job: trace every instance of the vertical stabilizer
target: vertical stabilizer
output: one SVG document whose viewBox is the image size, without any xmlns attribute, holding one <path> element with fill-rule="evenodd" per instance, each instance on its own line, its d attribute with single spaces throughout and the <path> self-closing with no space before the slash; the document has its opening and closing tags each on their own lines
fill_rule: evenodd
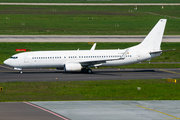
<svg viewBox="0 0 180 120">
<path fill-rule="evenodd" d="M 154 27 L 149 33 L 146 37 L 139 45 L 140 48 L 143 49 L 153 51 L 160 50 L 160 46 L 162 41 L 164 31 L 167 19 L 160 19 L 156 25 Z"/>
</svg>

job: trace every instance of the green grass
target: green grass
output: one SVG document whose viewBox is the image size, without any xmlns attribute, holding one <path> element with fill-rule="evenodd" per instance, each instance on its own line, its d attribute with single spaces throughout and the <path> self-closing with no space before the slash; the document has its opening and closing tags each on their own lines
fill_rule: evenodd
<svg viewBox="0 0 180 120">
<path fill-rule="evenodd" d="M 14 43 L 8 42 L 10 43 L 2 42 L 0 44 L 1 51 L 0 52 L 0 64 L 3 64 L 3 61 L 8 58 L 15 54 L 19 53 L 20 52 L 16 52 L 15 49 L 30 49 L 33 51 L 53 50 L 77 50 L 78 48 L 81 50 L 88 50 L 93 46 L 86 43 Z M 165 52 L 160 56 L 151 60 L 151 62 L 180 62 L 180 58 L 179 56 L 180 50 L 179 45 L 180 47 L 180 43 L 163 43 L 161 44 L 161 48 L 162 50 L 173 49 L 177 49 L 174 51 Z M 122 49 L 133 46 L 139 44 L 137 43 L 97 43 L 96 50 L 101 49 Z M 154 65 L 150 64 L 140 65 L 142 64 L 135 64 L 133 65 L 126 66 L 124 67 L 138 68 L 138 66 L 141 67 L 152 68 L 156 67 L 161 68 L 163 67 L 164 68 L 174 67 L 179 68 L 180 66 L 179 66 L 180 64 L 166 64 L 161 65 L 155 64 Z"/>
<path fill-rule="evenodd" d="M 0 5 L 0 34 L 3 35 L 147 35 L 160 18 L 164 18 L 168 19 L 168 20 L 165 32 L 166 35 L 180 35 L 180 26 L 179 22 L 180 14 L 180 6 L 165 6 L 164 9 L 161 9 L 161 6 L 138 6 L 138 10 L 134 10 L 135 6 L 74 6 L 14 6 L 4 6 Z"/>
<path fill-rule="evenodd" d="M 0 2 L 5 2 L 22 3 L 20 2 L 25 3 L 179 3 L 179 0 L 0 0 Z"/>
<path fill-rule="evenodd" d="M 0 91 L 0 102 L 9 101 L 50 101 L 73 100 L 180 100 L 180 84 L 179 79 L 177 79 L 177 83 L 170 83 L 165 79 L 153 79 L 149 80 L 113 80 L 91 81 L 71 81 L 43 82 L 12 82 L 0 83 L 0 87 L 3 87 L 3 91 Z M 137 90 L 137 87 L 141 87 L 141 90 Z"/>
</svg>

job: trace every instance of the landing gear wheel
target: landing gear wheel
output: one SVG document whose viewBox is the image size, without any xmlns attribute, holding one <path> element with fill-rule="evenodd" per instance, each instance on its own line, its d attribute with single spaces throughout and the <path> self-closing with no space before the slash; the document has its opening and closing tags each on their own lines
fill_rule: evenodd
<svg viewBox="0 0 180 120">
<path fill-rule="evenodd" d="M 87 70 L 86 68 L 82 68 L 81 72 L 82 71 L 84 74 L 85 72 L 86 74 Z"/>
<path fill-rule="evenodd" d="M 91 69 L 87 69 L 87 73 L 91 74 L 92 72 L 92 70 Z"/>
<path fill-rule="evenodd" d="M 22 72 L 24 71 L 19 71 L 20 74 L 24 73 Z"/>
</svg>

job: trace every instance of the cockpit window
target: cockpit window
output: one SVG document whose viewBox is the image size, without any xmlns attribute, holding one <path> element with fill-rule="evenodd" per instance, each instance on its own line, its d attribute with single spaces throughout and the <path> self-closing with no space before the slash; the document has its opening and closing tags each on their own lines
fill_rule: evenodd
<svg viewBox="0 0 180 120">
<path fill-rule="evenodd" d="M 13 59 L 17 59 L 19 57 L 10 57 Z"/>
</svg>

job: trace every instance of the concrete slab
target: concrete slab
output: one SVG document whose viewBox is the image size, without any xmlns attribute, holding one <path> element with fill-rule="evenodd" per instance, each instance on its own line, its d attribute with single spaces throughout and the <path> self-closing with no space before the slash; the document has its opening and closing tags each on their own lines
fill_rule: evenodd
<svg viewBox="0 0 180 120">
<path fill-rule="evenodd" d="M 155 120 L 176 119 L 180 119 L 180 100 L 174 101 L 166 100 L 168 101 L 64 101 L 44 102 L 32 102 L 32 103 L 40 106 L 50 110 L 67 117 L 68 118 L 74 120 L 126 120 Z"/>
</svg>

